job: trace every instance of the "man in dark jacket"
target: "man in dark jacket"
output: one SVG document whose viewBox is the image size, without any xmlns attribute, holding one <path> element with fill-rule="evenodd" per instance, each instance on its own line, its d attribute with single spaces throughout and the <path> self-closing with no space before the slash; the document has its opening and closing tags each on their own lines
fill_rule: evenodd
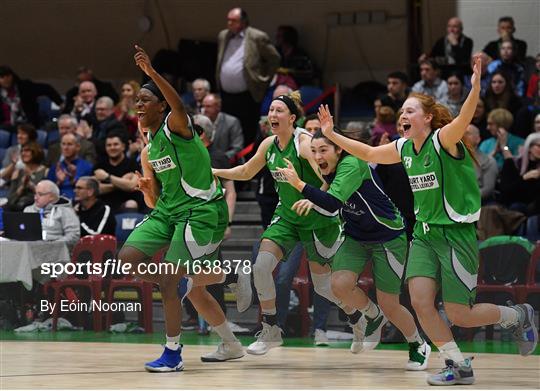
<svg viewBox="0 0 540 391">
<path fill-rule="evenodd" d="M 75 187 L 75 199 L 77 203 L 75 207 L 77 213 L 79 217 L 81 229 L 81 237 L 89 235 L 102 234 L 106 234 L 115 235 L 116 223 L 115 218 L 110 207 L 97 198 L 99 194 L 99 184 L 97 180 L 88 176 L 79 178 Z"/>
</svg>

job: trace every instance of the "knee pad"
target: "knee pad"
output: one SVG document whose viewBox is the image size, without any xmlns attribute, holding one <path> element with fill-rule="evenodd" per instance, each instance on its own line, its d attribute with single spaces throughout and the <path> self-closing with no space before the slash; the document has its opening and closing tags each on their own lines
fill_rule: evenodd
<svg viewBox="0 0 540 391">
<path fill-rule="evenodd" d="M 341 303 L 334 295 L 331 288 L 331 274 L 330 272 L 323 274 L 316 274 L 312 272 L 311 275 L 314 287 L 315 292 L 321 296 L 340 306 Z"/>
<path fill-rule="evenodd" d="M 265 251 L 260 251 L 257 256 L 255 264 L 253 266 L 253 274 L 255 287 L 258 294 L 259 300 L 263 301 L 275 299 L 276 295 L 275 287 L 272 273 L 278 263 L 277 258 L 272 253 Z"/>
</svg>

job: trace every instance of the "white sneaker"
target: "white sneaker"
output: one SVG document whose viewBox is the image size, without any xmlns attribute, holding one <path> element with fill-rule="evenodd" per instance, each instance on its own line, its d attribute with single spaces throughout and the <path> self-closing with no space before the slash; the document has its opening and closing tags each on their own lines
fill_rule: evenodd
<svg viewBox="0 0 540 391">
<path fill-rule="evenodd" d="M 238 279 L 236 283 L 229 284 L 229 287 L 236 297 L 237 305 L 237 309 L 240 313 L 244 312 L 251 306 L 252 300 L 252 294 L 251 279 L 250 274 L 245 274 L 242 269 L 244 268 L 238 267 Z"/>
<path fill-rule="evenodd" d="M 269 324 L 262 322 L 262 330 L 258 332 L 255 336 L 258 339 L 247 347 L 247 353 L 255 355 L 261 355 L 265 354 L 272 348 L 280 346 L 284 343 L 281 335 L 283 330 L 276 325 L 270 326 Z"/>
<path fill-rule="evenodd" d="M 314 341 L 316 346 L 328 346 L 329 342 L 329 340 L 325 331 L 321 329 L 316 329 L 314 335 Z"/>
<path fill-rule="evenodd" d="M 351 344 L 350 351 L 354 354 L 360 353 L 363 349 L 363 344 L 365 336 L 365 331 L 367 323 L 363 315 L 356 324 L 350 324 L 353 332 L 353 341 Z"/>
<path fill-rule="evenodd" d="M 388 321 L 383 312 L 379 308 L 379 314 L 376 318 L 372 319 L 368 317 L 364 316 L 366 319 L 366 323 L 365 334 L 362 351 L 373 350 L 379 344 L 381 337 L 382 329 Z"/>
<path fill-rule="evenodd" d="M 244 356 L 244 349 L 239 341 L 235 341 L 233 342 L 223 342 L 219 344 L 215 352 L 206 354 L 201 357 L 201 361 L 206 362 L 221 362 L 240 358 Z"/>
<path fill-rule="evenodd" d="M 411 371 L 421 371 L 426 369 L 428 364 L 428 360 L 431 352 L 431 347 L 425 340 L 422 345 L 417 342 L 409 343 L 409 359 L 406 365 L 406 370 Z"/>
</svg>

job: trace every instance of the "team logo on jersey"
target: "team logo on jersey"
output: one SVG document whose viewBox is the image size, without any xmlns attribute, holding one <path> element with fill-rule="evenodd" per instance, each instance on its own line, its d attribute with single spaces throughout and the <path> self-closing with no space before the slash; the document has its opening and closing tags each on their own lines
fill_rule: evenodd
<svg viewBox="0 0 540 391">
<path fill-rule="evenodd" d="M 405 169 L 406 168 L 411 168 L 412 164 L 412 157 L 406 156 L 405 156 L 403 160 L 404 160 Z"/>
<path fill-rule="evenodd" d="M 287 182 L 287 180 L 286 176 L 282 173 L 276 170 L 271 170 L 271 174 L 273 178 L 276 182 Z"/>
<path fill-rule="evenodd" d="M 424 167 L 429 167 L 432 163 L 430 155 L 426 155 L 423 163 Z"/>
<path fill-rule="evenodd" d="M 422 175 L 409 176 L 409 180 L 411 188 L 413 192 L 428 190 L 432 189 L 439 188 L 438 178 L 434 172 L 429 172 L 431 173 L 421 174 Z"/>
<path fill-rule="evenodd" d="M 174 162 L 169 155 L 168 155 L 164 157 L 156 160 L 150 160 L 149 162 L 152 166 L 154 170 L 156 173 L 160 173 L 168 170 L 176 168 L 176 166 Z"/>
</svg>

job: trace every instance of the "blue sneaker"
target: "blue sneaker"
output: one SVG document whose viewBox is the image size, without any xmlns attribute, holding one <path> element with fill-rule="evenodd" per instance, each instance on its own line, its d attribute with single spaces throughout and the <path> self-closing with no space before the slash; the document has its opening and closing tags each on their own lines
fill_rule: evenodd
<svg viewBox="0 0 540 391">
<path fill-rule="evenodd" d="M 475 381 L 471 363 L 472 358 L 466 358 L 465 361 L 459 364 L 449 359 L 444 360 L 446 367 L 442 369 L 439 373 L 428 376 L 427 381 L 429 385 L 439 386 L 462 385 L 472 385 Z"/>
<path fill-rule="evenodd" d="M 536 348 L 538 340 L 538 334 L 537 327 L 534 320 L 534 310 L 532 306 L 528 304 L 519 304 L 511 307 L 515 309 L 519 314 L 518 323 L 511 328 L 519 348 L 519 351 L 522 356 L 530 355 Z"/>
<path fill-rule="evenodd" d="M 177 293 L 180 300 L 182 304 L 185 298 L 190 292 L 193 286 L 193 279 L 186 276 L 183 276 L 178 283 L 177 288 Z"/>
<path fill-rule="evenodd" d="M 182 346 L 181 344 L 178 350 L 172 350 L 165 347 L 161 357 L 156 360 L 149 362 L 145 364 L 145 369 L 149 372 L 167 372 L 182 371 L 184 367 L 181 355 Z"/>
</svg>

